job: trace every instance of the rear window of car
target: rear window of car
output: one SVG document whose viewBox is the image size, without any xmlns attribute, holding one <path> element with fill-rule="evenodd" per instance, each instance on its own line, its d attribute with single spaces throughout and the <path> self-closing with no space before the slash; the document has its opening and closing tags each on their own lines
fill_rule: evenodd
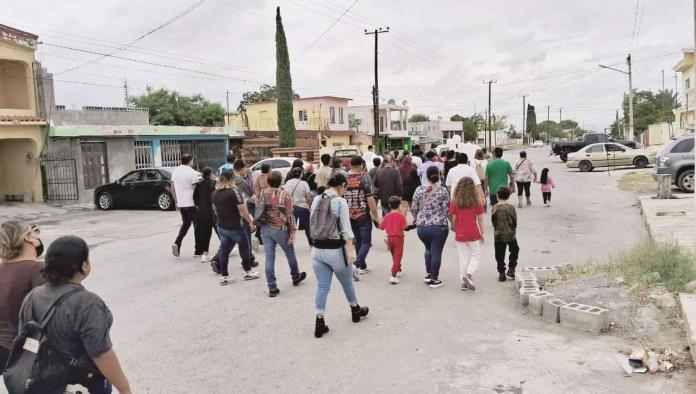
<svg viewBox="0 0 696 394">
<path fill-rule="evenodd" d="M 344 150 L 340 151 L 336 151 L 335 154 L 336 157 L 350 157 L 357 156 L 358 154 L 357 150 Z"/>
</svg>

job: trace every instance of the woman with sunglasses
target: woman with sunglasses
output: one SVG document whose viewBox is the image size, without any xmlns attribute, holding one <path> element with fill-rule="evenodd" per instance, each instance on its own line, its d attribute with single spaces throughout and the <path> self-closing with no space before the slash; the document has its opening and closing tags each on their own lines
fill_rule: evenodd
<svg viewBox="0 0 696 394">
<path fill-rule="evenodd" d="M 24 297 L 34 288 L 46 282 L 41 273 L 43 265 L 36 260 L 43 252 L 43 245 L 39 237 L 39 229 L 18 221 L 7 221 L 0 226 L 0 369 L 4 368 L 15 338 L 18 332 L 18 315 Z"/>
</svg>

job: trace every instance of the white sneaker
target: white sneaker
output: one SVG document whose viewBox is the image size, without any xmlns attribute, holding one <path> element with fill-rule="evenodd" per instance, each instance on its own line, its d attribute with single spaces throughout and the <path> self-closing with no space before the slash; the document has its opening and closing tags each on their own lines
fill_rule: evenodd
<svg viewBox="0 0 696 394">
<path fill-rule="evenodd" d="M 547 207 L 551 207 L 551 203 L 549 203 L 551 202 L 547 203 Z"/>
<path fill-rule="evenodd" d="M 396 277 L 392 276 L 391 276 L 389 280 L 390 283 L 393 284 L 398 284 L 400 283 L 400 279 Z"/>
<path fill-rule="evenodd" d="M 466 274 L 463 279 L 464 283 L 466 283 L 468 289 L 472 290 L 472 291 L 476 290 L 476 288 L 472 277 L 470 274 Z"/>
<path fill-rule="evenodd" d="M 404 275 L 403 271 L 398 271 L 396 275 L 397 278 L 400 278 L 404 276 Z"/>
<path fill-rule="evenodd" d="M 352 265 L 352 277 L 354 281 L 360 281 L 359 269 L 354 265 Z"/>
<path fill-rule="evenodd" d="M 230 276 L 222 276 L 219 281 L 220 286 L 224 286 L 229 284 L 233 282 L 234 280 L 234 278 Z"/>
<path fill-rule="evenodd" d="M 366 267 L 367 268 L 361 269 L 358 270 L 359 274 L 363 275 L 368 273 L 371 272 L 371 269 Z"/>
<path fill-rule="evenodd" d="M 171 246 L 172 253 L 175 257 L 179 257 L 180 255 L 179 245 L 173 244 Z"/>
<path fill-rule="evenodd" d="M 250 270 L 251 271 L 246 271 L 244 275 L 244 280 L 251 280 L 258 279 L 260 276 L 261 275 L 257 272 Z"/>
</svg>

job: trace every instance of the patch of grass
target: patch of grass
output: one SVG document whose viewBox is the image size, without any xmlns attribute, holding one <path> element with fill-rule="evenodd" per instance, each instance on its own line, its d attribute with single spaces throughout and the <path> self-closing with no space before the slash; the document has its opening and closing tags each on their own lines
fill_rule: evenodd
<svg viewBox="0 0 696 394">
<path fill-rule="evenodd" d="M 623 175 L 617 182 L 619 188 L 626 191 L 630 191 L 643 194 L 644 193 L 654 193 L 657 189 L 657 184 L 648 172 L 633 172 L 633 171 Z"/>
<path fill-rule="evenodd" d="M 696 257 L 676 244 L 667 242 L 663 243 L 657 243 L 651 240 L 646 240 L 628 249 L 615 254 L 602 261 L 578 266 L 575 270 L 576 275 L 583 275 L 602 273 L 608 273 L 616 277 L 623 277 L 626 282 L 649 286 L 659 284 L 674 292 L 679 292 L 684 289 L 684 285 L 696 279 Z M 659 280 L 652 282 L 645 276 L 656 272 L 659 273 Z"/>
</svg>

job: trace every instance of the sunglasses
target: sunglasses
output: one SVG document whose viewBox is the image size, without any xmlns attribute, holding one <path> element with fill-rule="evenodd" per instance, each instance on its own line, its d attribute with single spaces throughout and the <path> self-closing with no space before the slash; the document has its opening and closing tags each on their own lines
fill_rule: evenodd
<svg viewBox="0 0 696 394">
<path fill-rule="evenodd" d="M 32 225 L 31 228 L 30 232 L 32 232 L 39 236 L 40 233 L 40 227 L 39 229 L 38 225 Z"/>
</svg>

